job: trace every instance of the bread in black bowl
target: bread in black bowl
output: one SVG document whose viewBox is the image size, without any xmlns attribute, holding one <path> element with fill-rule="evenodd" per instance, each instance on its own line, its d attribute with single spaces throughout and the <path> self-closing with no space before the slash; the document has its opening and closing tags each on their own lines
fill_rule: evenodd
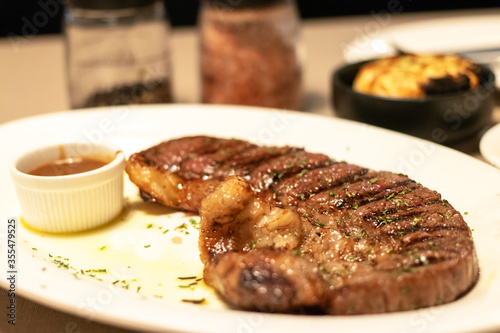
<svg viewBox="0 0 500 333">
<path fill-rule="evenodd" d="M 405 133 L 449 146 L 453 146 L 461 142 L 474 139 L 483 130 L 491 125 L 491 117 L 495 102 L 495 77 L 492 71 L 485 66 L 473 64 L 466 66 L 459 60 L 446 58 L 446 61 L 461 63 L 455 69 L 433 64 L 434 68 L 430 70 L 423 64 L 420 68 L 404 71 L 401 75 L 397 74 L 383 78 L 384 69 L 377 70 L 370 74 L 383 84 L 376 90 L 384 92 L 384 87 L 390 93 L 379 95 L 359 88 L 360 72 L 363 67 L 371 66 L 379 59 L 343 65 L 333 73 L 333 104 L 336 114 L 340 117 L 375 125 Z M 388 73 L 395 68 L 392 58 L 387 58 L 391 61 L 382 63 Z M 377 85 L 365 78 L 361 85 L 368 87 Z M 430 73 L 427 77 L 423 74 L 426 70 Z M 358 80 L 354 90 L 353 83 Z"/>
</svg>

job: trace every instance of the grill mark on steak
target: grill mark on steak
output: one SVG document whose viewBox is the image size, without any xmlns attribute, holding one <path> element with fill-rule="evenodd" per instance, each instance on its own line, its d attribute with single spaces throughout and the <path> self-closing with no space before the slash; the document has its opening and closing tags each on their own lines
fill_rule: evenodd
<svg viewBox="0 0 500 333">
<path fill-rule="evenodd" d="M 457 233 L 468 233 L 468 228 L 462 227 L 445 226 L 438 227 L 423 227 L 418 229 L 414 228 L 402 229 L 398 235 L 402 238 L 401 242 L 405 247 L 409 247 L 425 243 L 431 247 L 435 247 L 434 241 L 439 240 L 443 238 L 443 234 L 445 235 Z"/>
<path fill-rule="evenodd" d="M 358 177 L 366 173 L 367 169 L 345 163 L 334 163 L 333 165 L 325 167 L 313 169 L 304 169 L 299 173 L 289 177 L 278 184 L 275 189 L 276 197 L 276 202 L 285 206 L 297 206 L 300 201 L 307 201 L 320 192 L 330 190 L 346 182 L 354 181 Z"/>
<path fill-rule="evenodd" d="M 243 309 L 274 312 L 303 312 L 310 309 L 329 314 L 357 314 L 407 310 L 450 302 L 469 290 L 477 280 L 478 272 L 477 260 L 470 230 L 460 214 L 436 192 L 428 189 L 403 175 L 382 171 L 374 171 L 358 166 L 332 160 L 327 155 L 311 153 L 295 147 L 261 147 L 241 141 L 199 137 L 190 137 L 170 141 L 131 156 L 127 164 L 127 171 L 132 181 L 138 185 L 144 198 L 170 206 L 201 213 L 199 246 L 206 284 L 215 288 L 228 303 Z"/>
<path fill-rule="evenodd" d="M 195 152 L 188 155 L 188 158 L 182 161 L 179 166 L 178 176 L 187 179 L 197 179 L 208 178 L 214 173 L 215 169 L 228 162 L 232 161 L 232 156 L 246 151 L 255 147 L 255 145 L 242 141 L 228 140 L 221 148 L 214 151 L 206 152 Z"/>
<path fill-rule="evenodd" d="M 302 172 L 308 172 L 315 169 L 322 168 L 328 165 L 338 163 L 331 160 L 328 156 L 321 154 L 314 154 L 303 151 L 293 151 L 285 155 L 272 159 L 266 161 L 253 170 L 253 171 L 246 180 L 258 191 L 263 191 L 276 188 L 280 184 L 289 178 L 294 177 Z"/>
<path fill-rule="evenodd" d="M 391 182 L 382 186 L 373 182 L 373 174 L 366 175 L 367 169 L 362 169 L 362 171 L 350 178 L 337 183 L 330 187 L 324 189 L 320 192 L 315 194 L 315 198 L 321 201 L 325 201 L 325 205 L 338 209 L 353 208 L 357 209 L 363 206 L 395 195 L 404 190 L 412 190 L 414 187 L 409 188 L 405 186 L 409 184 L 414 184 L 414 181 L 408 180 L 397 181 Z M 380 176 L 388 176 L 381 173 Z"/>
<path fill-rule="evenodd" d="M 244 177 L 246 179 L 250 179 L 249 175 L 256 169 L 268 162 L 284 155 L 291 154 L 302 150 L 302 149 L 291 147 L 274 147 L 270 148 L 260 147 L 254 147 L 235 155 L 223 165 L 216 169 L 213 175 L 214 178 L 222 180 L 229 175 L 236 175 Z"/>
<path fill-rule="evenodd" d="M 153 167 L 160 169 L 167 170 L 171 172 L 176 172 L 180 170 L 180 164 L 191 157 L 194 154 L 207 154 L 215 152 L 234 144 L 231 140 L 221 140 L 216 138 L 201 136 L 194 136 L 196 137 L 181 138 L 163 142 L 144 151 L 134 156 L 141 157 L 141 162 Z"/>
<path fill-rule="evenodd" d="M 412 180 L 408 179 L 402 181 L 396 182 L 383 189 L 381 189 L 378 193 L 374 193 L 370 195 L 364 195 L 359 201 L 359 206 L 363 206 L 371 202 L 382 200 L 389 200 L 391 199 L 402 191 L 407 190 L 413 191 L 417 187 L 408 187 L 408 185 L 416 183 Z"/>
</svg>

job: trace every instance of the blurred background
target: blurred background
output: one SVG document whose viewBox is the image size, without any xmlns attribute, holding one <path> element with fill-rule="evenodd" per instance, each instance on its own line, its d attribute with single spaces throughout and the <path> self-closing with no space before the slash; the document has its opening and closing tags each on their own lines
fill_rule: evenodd
<svg viewBox="0 0 500 333">
<path fill-rule="evenodd" d="M 441 1 L 425 0 L 341 0 L 297 0 L 302 19 L 312 18 L 369 14 L 387 9 L 388 3 L 392 1 L 403 6 L 405 12 L 436 11 L 458 9 L 487 8 L 500 8 L 500 0 L 454 0 Z M 31 30 L 26 28 L 25 19 L 31 20 L 44 6 L 50 6 L 52 2 L 52 8 L 59 8 L 58 4 L 64 3 L 68 0 L 17 0 L 13 1 L 3 0 L 0 4 L 0 36 L 21 35 L 26 33 L 33 34 Z M 165 0 L 169 17 L 173 26 L 187 26 L 196 24 L 198 4 L 200 0 Z M 35 34 L 59 33 L 61 29 L 62 10 L 50 12 L 47 24 L 40 26 Z"/>
</svg>

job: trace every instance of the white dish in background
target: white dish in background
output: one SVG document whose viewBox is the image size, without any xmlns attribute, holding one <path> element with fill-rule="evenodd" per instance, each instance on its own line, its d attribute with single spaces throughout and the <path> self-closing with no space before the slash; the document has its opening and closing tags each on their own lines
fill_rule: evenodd
<svg viewBox="0 0 500 333">
<path fill-rule="evenodd" d="M 248 139 L 260 144 L 292 145 L 304 147 L 313 152 L 323 152 L 337 159 L 377 169 L 406 173 L 424 185 L 438 191 L 460 212 L 468 212 L 465 218 L 474 232 L 481 271 L 479 282 L 470 293 L 453 303 L 421 310 L 387 314 L 359 316 L 309 316 L 253 313 L 230 309 L 203 285 L 183 289 L 189 282 L 177 280 L 179 276 L 201 276 L 202 267 L 198 259 L 196 222 L 198 218 L 141 201 L 134 185 L 127 181 L 124 189 L 129 202 L 127 211 L 113 223 L 93 231 L 65 236 L 43 235 L 32 232 L 19 223 L 17 227 L 17 293 L 50 307 L 92 320 L 141 331 L 206 332 L 306 332 L 313 327 L 316 332 L 328 331 L 345 332 L 361 331 L 382 332 L 468 332 L 500 329 L 500 176 L 500 170 L 453 150 L 394 132 L 343 120 L 304 113 L 295 113 L 246 107 L 184 105 L 120 107 L 58 113 L 20 120 L 0 126 L 0 141 L 16 143 L 4 146 L 0 168 L 0 212 L 3 226 L 0 230 L 0 252 L 6 254 L 7 220 L 20 215 L 8 169 L 11 159 L 19 153 L 42 145 L 81 140 L 108 141 L 122 148 L 126 156 L 166 139 L 188 135 L 201 134 Z M 0 286 L 7 288 L 5 255 L 0 262 Z M 182 303 L 181 298 L 198 299 L 204 297 L 208 302 L 205 306 Z"/>
<path fill-rule="evenodd" d="M 485 133 L 481 139 L 480 144 L 480 151 L 482 156 L 489 162 L 499 168 L 500 168 L 500 124 L 497 124 L 490 129 Z"/>
<path fill-rule="evenodd" d="M 347 62 L 356 62 L 370 59 L 396 55 L 399 50 L 411 53 L 462 53 L 473 61 L 482 64 L 489 64 L 496 76 L 500 78 L 500 34 L 496 33 L 500 30 L 500 15 L 477 15 L 448 18 L 438 18 L 429 20 L 413 22 L 405 24 L 391 25 L 388 19 L 379 20 L 375 19 L 371 22 L 379 29 L 373 29 L 373 25 L 359 29 L 364 33 L 359 33 L 356 38 L 344 47 L 343 53 Z"/>
</svg>

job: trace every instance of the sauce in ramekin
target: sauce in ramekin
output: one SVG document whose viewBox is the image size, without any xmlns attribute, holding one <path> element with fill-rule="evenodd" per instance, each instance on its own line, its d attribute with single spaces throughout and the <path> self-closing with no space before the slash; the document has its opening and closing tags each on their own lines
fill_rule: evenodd
<svg viewBox="0 0 500 333">
<path fill-rule="evenodd" d="M 28 174 L 38 176 L 61 176 L 77 174 L 94 170 L 99 168 L 109 163 L 94 158 L 82 157 L 75 157 L 71 158 L 62 159 L 47 163 L 39 166 L 28 172 Z"/>
</svg>

